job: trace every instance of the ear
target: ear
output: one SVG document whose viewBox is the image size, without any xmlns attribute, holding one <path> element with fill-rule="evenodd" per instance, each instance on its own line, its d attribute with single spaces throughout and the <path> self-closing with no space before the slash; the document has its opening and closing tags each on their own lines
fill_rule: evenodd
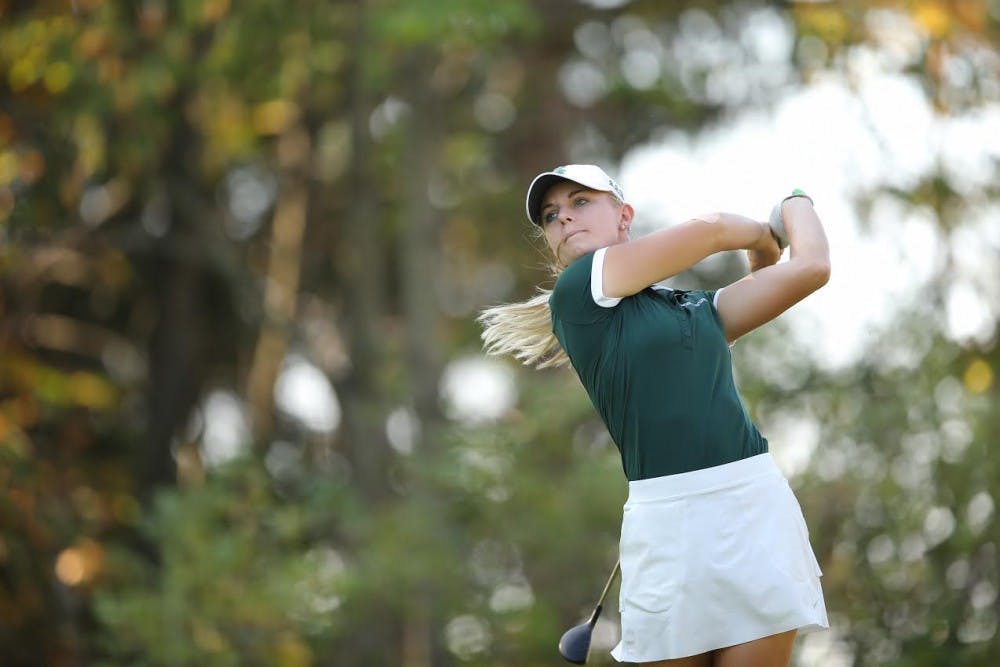
<svg viewBox="0 0 1000 667">
<path fill-rule="evenodd" d="M 626 203 L 622 205 L 620 213 L 620 218 L 621 222 L 627 225 L 630 225 L 634 217 L 635 212 L 631 205 Z"/>
<path fill-rule="evenodd" d="M 629 232 L 635 214 L 633 207 L 629 204 L 622 204 L 619 215 L 619 227 L 623 227 L 626 234 Z"/>
</svg>

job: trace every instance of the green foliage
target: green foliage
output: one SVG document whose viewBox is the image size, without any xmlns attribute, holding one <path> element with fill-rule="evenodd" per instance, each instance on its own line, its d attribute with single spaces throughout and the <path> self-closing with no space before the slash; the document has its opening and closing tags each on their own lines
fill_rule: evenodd
<svg viewBox="0 0 1000 667">
<path fill-rule="evenodd" d="M 457 651 L 483 665 L 528 664 L 552 652 L 552 638 L 586 614 L 602 573 L 615 561 L 618 512 L 625 496 L 618 457 L 589 411 L 585 395 L 572 377 L 556 373 L 531 384 L 525 410 L 490 428 L 448 428 L 437 455 L 409 460 L 400 472 L 407 487 L 403 501 L 381 508 L 360 504 L 353 489 L 328 477 L 303 476 L 281 483 L 253 459 L 241 459 L 215 471 L 204 483 L 162 493 L 143 523 L 141 552 L 123 546 L 111 547 L 95 608 L 102 627 L 102 654 L 107 664 L 310 664 L 324 655 L 342 655 L 362 630 L 356 619 L 381 618 L 391 609 L 406 619 L 428 614 L 447 622 L 484 629 L 483 641 L 465 645 L 456 638 Z M 576 586 L 566 579 L 577 575 L 594 585 Z"/>
<path fill-rule="evenodd" d="M 912 325 L 885 333 L 869 359 L 827 386 L 809 389 L 807 399 L 822 426 L 814 466 L 806 480 L 818 546 L 826 555 L 826 586 L 832 607 L 843 616 L 840 631 L 854 648 L 857 664 L 932 664 L 943 652 L 954 665 L 984 665 L 997 650 L 995 593 L 997 541 L 1000 537 L 993 498 L 1000 483 L 1000 470 L 990 452 L 995 426 L 995 385 L 984 393 L 968 382 L 967 370 L 976 359 L 927 327 Z M 903 364 L 885 363 L 899 350 L 926 350 Z M 862 392 L 863 406 L 847 397 L 848 392 Z"/>
<path fill-rule="evenodd" d="M 429 0 L 411 0 L 403 3 L 393 2 L 375 3 L 374 35 L 379 42 L 405 49 L 446 41 L 453 47 L 473 48 L 478 44 L 509 38 L 527 30 L 537 27 L 537 20 L 528 3 L 520 1 L 498 3 L 487 0 L 463 0 L 446 4 Z"/>
<path fill-rule="evenodd" d="M 322 507 L 280 499 L 264 468 L 250 460 L 239 460 L 214 473 L 203 486 L 162 493 L 144 525 L 144 538 L 158 554 L 154 562 L 129 549 L 117 548 L 108 556 L 108 577 L 96 599 L 96 612 L 106 628 L 104 647 L 108 664 L 188 665 L 311 664 L 310 639 L 330 632 L 336 617 L 331 612 L 339 604 L 341 556 L 332 544 L 307 539 L 311 532 L 350 506 L 349 489 L 331 487 L 322 497 L 332 505 Z"/>
</svg>

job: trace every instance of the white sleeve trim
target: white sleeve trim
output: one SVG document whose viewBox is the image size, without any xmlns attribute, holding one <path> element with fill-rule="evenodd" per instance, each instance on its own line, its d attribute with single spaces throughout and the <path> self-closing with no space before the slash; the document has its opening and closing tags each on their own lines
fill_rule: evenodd
<svg viewBox="0 0 1000 667">
<path fill-rule="evenodd" d="M 606 247 L 598 250 L 594 254 L 592 262 L 591 281 L 591 292 L 594 302 L 599 306 L 607 308 L 615 307 L 621 301 L 621 297 L 608 297 L 604 295 L 603 288 L 603 269 L 605 253 L 607 249 Z"/>
</svg>

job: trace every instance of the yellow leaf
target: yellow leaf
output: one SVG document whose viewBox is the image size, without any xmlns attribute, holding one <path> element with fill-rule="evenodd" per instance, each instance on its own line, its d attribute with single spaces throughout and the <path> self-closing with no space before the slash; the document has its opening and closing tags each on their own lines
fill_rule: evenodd
<svg viewBox="0 0 1000 667">
<path fill-rule="evenodd" d="M 92 373 L 76 372 L 69 376 L 68 381 L 70 398 L 75 404 L 86 407 L 98 409 L 106 409 L 112 407 L 116 404 L 116 392 L 110 382 Z"/>
<path fill-rule="evenodd" d="M 58 94 L 64 91 L 69 85 L 72 79 L 73 72 L 71 66 L 65 62 L 59 61 L 50 64 L 47 66 L 43 75 L 43 79 L 46 89 L 53 94 Z"/>
<path fill-rule="evenodd" d="M 286 633 L 281 636 L 275 649 L 276 655 L 276 659 L 275 664 L 281 667 L 307 667 L 313 663 L 313 656 L 308 646 L 301 641 L 298 637 L 289 633 Z"/>
<path fill-rule="evenodd" d="M 282 99 L 277 99 L 258 105 L 254 111 L 254 126 L 259 135 L 274 135 L 282 133 L 287 128 L 297 119 L 299 111 L 297 106 L 292 102 Z"/>
<path fill-rule="evenodd" d="M 969 364 L 965 370 L 963 379 L 966 387 L 971 393 L 977 394 L 981 394 L 989 390 L 993 385 L 995 378 L 992 367 L 983 359 L 976 359 Z"/>
<path fill-rule="evenodd" d="M 918 3 L 913 11 L 913 19 L 920 26 L 933 38 L 940 38 L 946 35 L 950 31 L 951 21 L 951 17 L 949 13 L 942 3 L 931 0 Z"/>
<path fill-rule="evenodd" d="M 16 154 L 12 151 L 0 152 L 0 186 L 6 185 L 12 182 L 17 178 L 19 170 L 18 165 L 18 160 Z"/>
<path fill-rule="evenodd" d="M 38 67 L 36 62 L 29 58 L 21 58 L 12 66 L 8 72 L 8 81 L 11 88 L 15 93 L 24 90 L 33 84 L 37 79 L 39 75 Z"/>
<path fill-rule="evenodd" d="M 219 21 L 227 15 L 230 5 L 230 0 L 207 0 L 204 4 L 202 10 L 202 18 L 205 23 L 214 23 Z"/>
<path fill-rule="evenodd" d="M 796 8 L 796 14 L 803 27 L 804 31 L 814 33 L 828 43 L 833 44 L 842 43 L 850 35 L 850 22 L 841 9 L 833 6 L 805 5 Z"/>
</svg>

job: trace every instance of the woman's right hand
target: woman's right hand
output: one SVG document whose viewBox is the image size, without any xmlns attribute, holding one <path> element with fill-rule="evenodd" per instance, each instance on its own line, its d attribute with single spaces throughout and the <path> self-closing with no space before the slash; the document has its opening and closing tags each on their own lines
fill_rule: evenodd
<svg viewBox="0 0 1000 667">
<path fill-rule="evenodd" d="M 769 231 L 763 233 L 749 250 L 751 267 L 755 272 L 721 289 L 717 296 L 717 309 L 728 341 L 732 342 L 744 334 L 773 319 L 827 283 L 830 275 L 829 247 L 822 224 L 810 201 L 802 196 L 783 200 L 782 214 L 789 237 L 789 258 L 787 262 L 775 263 L 780 254 Z M 775 265 L 766 266 L 769 261 Z"/>
<path fill-rule="evenodd" d="M 779 261 L 782 251 L 773 235 L 767 222 L 761 222 L 762 232 L 760 237 L 757 242 L 747 250 L 748 259 L 751 273 L 765 267 L 774 265 Z"/>
</svg>

